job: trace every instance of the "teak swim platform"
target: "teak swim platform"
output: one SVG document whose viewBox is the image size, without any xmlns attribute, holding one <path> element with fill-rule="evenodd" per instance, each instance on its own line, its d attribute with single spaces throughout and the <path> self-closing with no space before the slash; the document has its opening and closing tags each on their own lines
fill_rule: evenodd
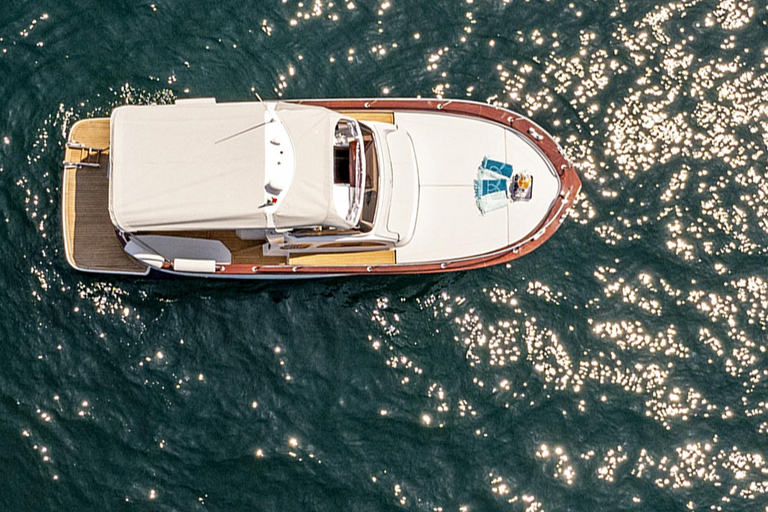
<svg viewBox="0 0 768 512">
<path fill-rule="evenodd" d="M 82 119 L 70 129 L 64 160 L 62 221 L 65 252 L 69 265 L 86 272 L 146 275 L 152 270 L 182 275 L 234 278 L 291 278 L 345 275 L 434 273 L 481 268 L 511 261 L 534 250 L 552 236 L 563 222 L 580 189 L 581 180 L 552 137 L 528 118 L 500 107 L 468 101 L 428 99 L 373 99 L 222 103 L 204 98 L 177 100 L 175 105 L 125 106 L 115 108 L 110 118 Z"/>
</svg>

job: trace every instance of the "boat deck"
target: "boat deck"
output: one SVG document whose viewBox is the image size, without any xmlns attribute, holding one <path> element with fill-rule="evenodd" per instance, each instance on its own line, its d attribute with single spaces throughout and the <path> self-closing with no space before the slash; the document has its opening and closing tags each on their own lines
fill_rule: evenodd
<svg viewBox="0 0 768 512">
<path fill-rule="evenodd" d="M 108 150 L 99 154 L 68 148 L 65 154 L 65 162 L 84 162 L 101 164 L 99 168 L 67 166 L 64 171 L 63 184 L 63 223 L 65 246 L 65 251 L 70 262 L 75 268 L 88 271 L 114 272 L 146 275 L 147 267 L 125 253 L 113 227 L 108 211 L 108 180 L 106 175 L 109 156 Z M 109 144 L 109 119 L 98 119 L 81 122 L 74 126 L 69 139 L 91 147 L 107 148 Z"/>
<path fill-rule="evenodd" d="M 542 225 L 560 194 L 560 180 L 554 168 L 543 154 L 523 136 L 504 126 L 487 120 L 433 113 L 398 112 L 398 127 L 405 130 L 412 139 L 418 165 L 419 187 L 417 213 L 412 241 L 398 250 L 398 262 L 415 264 L 427 261 L 453 261 L 471 257 L 477 254 L 489 253 L 520 243 L 530 236 Z M 525 172 L 532 176 L 533 192 L 530 200 L 516 202 L 505 200 L 503 206 L 483 214 L 478 208 L 474 190 L 474 182 L 484 158 L 507 163 L 513 167 L 513 172 Z M 459 141 L 463 144 L 446 144 L 445 141 Z"/>
<path fill-rule="evenodd" d="M 68 259 L 75 268 L 88 271 L 146 275 L 150 269 L 124 251 L 110 218 L 108 207 L 109 183 L 107 176 L 109 149 L 96 153 L 67 147 L 64 161 L 74 163 L 99 163 L 99 168 L 87 167 L 65 166 L 63 181 L 63 222 L 65 250 Z M 232 263 L 236 265 L 287 265 L 320 266 L 372 265 L 395 263 L 395 251 L 369 251 L 350 253 L 301 254 L 289 257 L 264 256 L 263 251 L 264 241 L 242 240 L 232 231 L 200 231 L 165 233 L 144 233 L 216 240 L 220 241 L 232 252 Z M 69 140 L 89 147 L 108 148 L 110 140 L 110 120 L 106 118 L 83 120 L 73 127 Z M 393 123 L 393 113 L 357 113 L 349 112 L 354 117 L 362 117 L 381 122 Z"/>
</svg>

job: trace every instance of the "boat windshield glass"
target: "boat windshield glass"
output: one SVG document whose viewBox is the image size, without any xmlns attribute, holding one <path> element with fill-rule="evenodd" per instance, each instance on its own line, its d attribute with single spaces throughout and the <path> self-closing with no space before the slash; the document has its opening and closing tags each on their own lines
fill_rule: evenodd
<svg viewBox="0 0 768 512">
<path fill-rule="evenodd" d="M 379 170 L 378 155 L 373 131 L 361 122 L 358 126 L 362 142 L 358 144 L 354 152 L 362 166 L 352 165 L 350 161 L 351 152 L 348 146 L 335 144 L 334 149 L 334 188 L 339 184 L 340 198 L 334 198 L 338 208 L 344 209 L 348 213 L 353 203 L 349 201 L 349 186 L 350 168 L 356 171 L 362 171 L 357 191 L 362 197 L 359 209 L 359 221 L 356 228 L 352 230 L 340 230 L 332 228 L 301 229 L 292 231 L 296 236 L 310 236 L 347 235 L 362 232 L 369 232 L 373 229 L 377 206 L 379 186 Z"/>
<path fill-rule="evenodd" d="M 365 232 L 369 231 L 373 228 L 377 205 L 379 185 L 379 173 L 377 151 L 372 130 L 363 124 L 361 124 L 362 135 L 363 139 L 366 176 L 362 210 L 360 222 L 360 229 Z"/>
<path fill-rule="evenodd" d="M 366 186 L 366 163 L 364 153 L 364 142 L 359 124 L 353 119 L 340 119 L 335 129 L 334 142 L 334 202 L 338 214 L 351 223 L 356 225 L 360 220 L 363 204 L 363 196 Z"/>
</svg>

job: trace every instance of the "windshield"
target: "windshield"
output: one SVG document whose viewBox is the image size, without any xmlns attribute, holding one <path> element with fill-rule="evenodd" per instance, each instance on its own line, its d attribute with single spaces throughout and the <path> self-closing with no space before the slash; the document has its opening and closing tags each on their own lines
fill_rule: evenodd
<svg viewBox="0 0 768 512">
<path fill-rule="evenodd" d="M 346 118 L 339 121 L 335 129 L 334 140 L 334 204 L 339 215 L 355 225 L 359 223 L 362 210 L 364 192 L 366 187 L 366 165 L 364 153 L 364 143 L 359 124 L 355 120 Z"/>
<path fill-rule="evenodd" d="M 361 124 L 364 146 L 364 150 L 366 174 L 365 186 L 363 202 L 363 208 L 360 221 L 360 229 L 363 231 L 370 231 L 373 227 L 377 208 L 379 179 L 378 159 L 375 139 L 372 130 L 363 124 Z"/>
</svg>

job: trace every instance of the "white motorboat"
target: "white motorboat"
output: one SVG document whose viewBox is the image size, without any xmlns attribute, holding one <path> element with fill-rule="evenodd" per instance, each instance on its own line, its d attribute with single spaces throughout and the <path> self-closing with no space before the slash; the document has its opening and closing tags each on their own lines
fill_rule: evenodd
<svg viewBox="0 0 768 512">
<path fill-rule="evenodd" d="M 559 229 L 582 184 L 553 138 L 528 118 L 496 106 L 458 100 L 378 99 L 219 103 L 210 98 L 177 100 L 174 105 L 121 106 L 114 109 L 110 118 L 84 119 L 72 126 L 66 148 L 63 183 L 63 233 L 66 258 L 74 268 L 89 272 L 141 275 L 156 271 L 183 275 L 238 278 L 287 278 L 366 274 L 412 274 L 474 269 L 507 262 L 534 250 Z"/>
</svg>

